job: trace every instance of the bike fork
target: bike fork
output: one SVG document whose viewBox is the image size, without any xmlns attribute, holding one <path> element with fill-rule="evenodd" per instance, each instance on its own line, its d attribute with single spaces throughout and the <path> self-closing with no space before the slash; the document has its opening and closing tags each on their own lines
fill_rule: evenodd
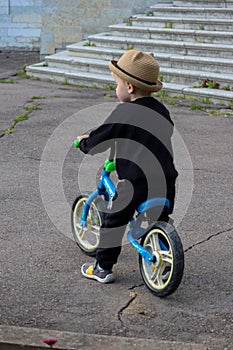
<svg viewBox="0 0 233 350">
<path fill-rule="evenodd" d="M 133 247 L 143 258 L 149 265 L 152 265 L 152 263 L 156 263 L 157 258 L 150 253 L 143 247 L 140 244 L 135 238 L 133 238 L 132 234 L 132 230 L 130 230 L 127 235 L 128 239 L 128 240 Z"/>
<path fill-rule="evenodd" d="M 85 203 L 84 206 L 82 214 L 80 221 L 81 224 L 83 228 L 86 227 L 87 219 L 91 203 L 99 194 L 99 191 L 97 190 L 95 190 L 88 198 Z"/>
</svg>

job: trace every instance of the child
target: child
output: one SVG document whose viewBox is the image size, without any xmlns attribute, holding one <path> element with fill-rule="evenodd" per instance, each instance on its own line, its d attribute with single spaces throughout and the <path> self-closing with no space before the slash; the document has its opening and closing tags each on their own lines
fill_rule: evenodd
<svg viewBox="0 0 233 350">
<path fill-rule="evenodd" d="M 104 214 L 103 222 L 100 231 L 100 243 L 97 251 L 95 263 L 85 263 L 80 270 L 85 277 L 96 280 L 102 283 L 108 283 L 113 281 L 115 277 L 112 271 L 112 267 L 116 263 L 121 250 L 121 243 L 126 226 L 139 204 L 149 198 L 156 197 L 167 197 L 170 202 L 170 208 L 168 212 L 163 209 L 152 218 L 156 220 L 168 221 L 174 207 L 175 189 L 175 181 L 178 174 L 174 166 L 171 139 L 174 125 L 165 106 L 152 97 L 150 93 L 159 91 L 162 87 L 162 83 L 158 80 L 159 70 L 159 65 L 152 55 L 136 50 L 129 50 L 120 57 L 119 61 L 110 61 L 109 66 L 116 83 L 116 95 L 121 103 L 116 108 L 102 125 L 88 135 L 78 136 L 80 150 L 85 153 L 96 154 L 116 145 L 116 169 L 119 180 L 117 187 L 117 199 L 113 201 L 112 209 Z"/>
</svg>

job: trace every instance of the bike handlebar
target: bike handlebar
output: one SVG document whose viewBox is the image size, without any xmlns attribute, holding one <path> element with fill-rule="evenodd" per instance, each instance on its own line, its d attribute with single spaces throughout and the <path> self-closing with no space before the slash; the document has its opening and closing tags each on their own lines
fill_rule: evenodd
<svg viewBox="0 0 233 350">
<path fill-rule="evenodd" d="M 115 161 L 114 161 L 111 159 L 107 160 L 106 160 L 104 164 L 104 170 L 108 172 L 111 172 L 116 170 L 116 165 Z M 73 144 L 75 148 L 79 148 L 80 141 L 76 139 Z"/>
</svg>

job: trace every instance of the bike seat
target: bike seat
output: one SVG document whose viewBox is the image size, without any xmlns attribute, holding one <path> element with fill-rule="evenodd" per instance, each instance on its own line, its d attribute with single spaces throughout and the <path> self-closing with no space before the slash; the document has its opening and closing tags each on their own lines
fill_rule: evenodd
<svg viewBox="0 0 233 350">
<path fill-rule="evenodd" d="M 137 212 L 140 213 L 144 212 L 152 208 L 157 207 L 167 207 L 168 210 L 170 207 L 170 202 L 167 198 L 159 197 L 155 197 L 157 198 L 152 198 L 140 204 L 137 209 Z"/>
</svg>

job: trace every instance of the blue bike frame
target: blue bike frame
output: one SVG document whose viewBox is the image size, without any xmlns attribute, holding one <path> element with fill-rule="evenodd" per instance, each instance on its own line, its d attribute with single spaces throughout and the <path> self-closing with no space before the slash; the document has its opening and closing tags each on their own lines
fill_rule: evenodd
<svg viewBox="0 0 233 350">
<path fill-rule="evenodd" d="M 116 194 L 116 190 L 115 186 L 109 176 L 111 172 L 107 171 L 104 169 L 102 172 L 101 178 L 99 182 L 98 187 L 95 191 L 93 191 L 85 202 L 81 218 L 81 223 L 84 228 L 86 225 L 88 214 L 90 207 L 92 201 L 100 195 L 103 195 L 106 202 L 108 202 L 113 199 Z"/>
<path fill-rule="evenodd" d="M 116 169 L 113 165 L 112 170 L 108 171 L 108 166 L 105 165 L 104 169 L 102 172 L 101 178 L 99 182 L 98 187 L 95 191 L 93 191 L 85 202 L 81 218 L 81 223 L 82 227 L 86 226 L 88 214 L 90 208 L 91 202 L 95 200 L 99 195 L 103 195 L 106 202 L 112 202 L 113 199 L 117 192 L 115 186 L 110 178 L 110 172 Z M 137 220 L 133 217 L 129 223 L 129 230 L 127 234 L 128 240 L 133 247 L 146 261 L 150 265 L 156 261 L 155 257 L 143 247 L 140 244 L 137 240 L 143 236 L 148 229 L 142 228 L 141 225 L 141 221 Z M 161 206 L 169 208 L 170 204 L 168 199 L 164 198 L 152 198 L 142 203 L 137 209 L 138 213 L 142 213 L 149 209 L 157 206 Z M 161 247 L 167 251 L 167 247 L 160 242 Z M 113 164 L 115 162 L 107 161 L 106 160 L 105 164 L 109 162 Z"/>
</svg>

